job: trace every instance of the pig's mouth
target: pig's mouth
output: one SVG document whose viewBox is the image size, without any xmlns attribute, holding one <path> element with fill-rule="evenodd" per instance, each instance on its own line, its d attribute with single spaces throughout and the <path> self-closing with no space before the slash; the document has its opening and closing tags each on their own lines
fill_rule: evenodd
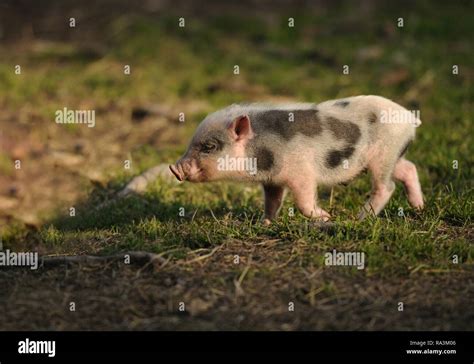
<svg viewBox="0 0 474 364">
<path fill-rule="evenodd" d="M 195 173 L 191 175 L 185 175 L 185 173 L 179 168 L 174 165 L 169 165 L 169 167 L 171 171 L 180 182 L 187 180 L 191 182 L 195 182 L 200 181 L 198 177 L 202 175 L 202 169 L 200 169 Z"/>
<path fill-rule="evenodd" d="M 183 181 L 184 179 L 184 178 L 180 171 L 173 165 L 169 165 L 169 167 L 171 171 L 179 181 Z"/>
</svg>

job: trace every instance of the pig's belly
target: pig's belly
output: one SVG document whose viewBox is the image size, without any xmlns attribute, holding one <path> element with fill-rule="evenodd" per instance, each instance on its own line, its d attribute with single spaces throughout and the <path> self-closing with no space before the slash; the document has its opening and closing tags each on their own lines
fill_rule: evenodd
<svg viewBox="0 0 474 364">
<path fill-rule="evenodd" d="M 360 143 L 354 146 L 354 150 L 351 150 L 351 154 L 344 158 L 344 148 L 339 146 L 335 143 L 327 138 L 322 137 L 319 139 L 296 138 L 287 147 L 288 152 L 278 154 L 282 159 L 278 164 L 282 167 L 274 180 L 277 182 L 285 182 L 296 177 L 311 180 L 315 180 L 318 184 L 329 185 L 333 185 L 347 182 L 359 175 L 367 166 L 370 160 L 372 155 L 378 153 L 377 147 Z M 333 165 L 327 165 L 332 151 L 341 151 L 342 155 L 333 156 Z"/>
<path fill-rule="evenodd" d="M 370 156 L 374 147 L 371 148 L 367 146 L 365 147 L 361 147 L 355 151 L 349 158 L 343 160 L 341 164 L 334 168 L 328 167 L 326 162 L 328 157 L 329 151 L 325 151 L 322 153 L 318 150 L 315 151 L 316 158 L 315 173 L 316 180 L 318 184 L 327 185 L 331 186 L 337 184 L 346 183 L 357 177 L 363 171 L 366 169 L 370 159 Z"/>
</svg>

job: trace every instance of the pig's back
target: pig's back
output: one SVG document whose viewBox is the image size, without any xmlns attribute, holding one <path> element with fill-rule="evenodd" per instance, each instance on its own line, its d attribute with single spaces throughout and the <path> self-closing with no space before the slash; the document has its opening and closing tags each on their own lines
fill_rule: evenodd
<svg viewBox="0 0 474 364">
<path fill-rule="evenodd" d="M 297 169 L 302 164 L 314 166 L 316 174 L 320 183 L 332 184 L 346 181 L 354 177 L 367 166 L 373 155 L 390 152 L 398 155 L 409 140 L 413 139 L 415 128 L 409 124 L 381 123 L 381 115 L 387 111 L 408 112 L 403 107 L 387 99 L 377 96 L 356 96 L 342 99 L 325 101 L 319 104 L 299 104 L 277 105 L 255 104 L 234 106 L 231 110 L 236 114 L 249 114 L 255 136 L 249 144 L 249 150 L 258 150 L 263 148 L 269 151 L 274 159 L 277 173 L 287 168 L 298 174 Z"/>
<path fill-rule="evenodd" d="M 395 158 L 407 143 L 414 138 L 415 130 L 414 123 L 421 123 L 418 119 L 412 116 L 406 109 L 390 100 L 379 96 L 366 95 L 327 101 L 318 104 L 319 114 L 326 132 L 323 136 L 321 145 L 316 154 L 318 172 L 327 183 L 331 184 L 356 175 L 367 166 L 373 156 L 383 153 L 393 153 Z M 394 115 L 407 115 L 411 122 L 397 123 L 391 123 L 385 116 Z"/>
<path fill-rule="evenodd" d="M 367 125 L 390 124 L 398 124 L 396 123 L 384 122 L 383 116 L 389 114 L 396 112 L 405 113 L 409 112 L 404 107 L 384 97 L 372 95 L 363 95 L 346 98 L 331 100 L 323 102 L 317 105 L 320 111 L 322 116 L 330 116 L 351 121 L 363 127 Z M 393 129 L 407 129 L 405 125 L 399 125 Z M 420 120 L 413 118 L 413 123 L 421 124 Z M 409 123 L 399 123 L 402 124 L 407 124 L 414 125 Z"/>
</svg>

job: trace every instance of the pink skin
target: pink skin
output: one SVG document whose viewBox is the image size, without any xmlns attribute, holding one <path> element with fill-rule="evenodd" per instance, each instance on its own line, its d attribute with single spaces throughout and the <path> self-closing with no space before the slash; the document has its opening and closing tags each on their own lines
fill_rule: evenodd
<svg viewBox="0 0 474 364">
<path fill-rule="evenodd" d="M 316 180 L 310 179 L 304 173 L 298 174 L 300 175 L 287 176 L 286 180 L 287 182 L 282 185 L 274 185 L 268 186 L 264 185 L 265 209 L 265 215 L 263 221 L 265 225 L 271 224 L 271 222 L 277 215 L 284 199 L 285 191 L 285 185 L 292 192 L 296 205 L 302 214 L 306 217 L 316 220 L 328 221 L 331 217 L 329 213 L 317 206 L 316 195 L 316 182 L 308 182 Z M 282 178 L 285 173 L 283 171 Z"/>
<path fill-rule="evenodd" d="M 250 175 L 245 171 L 218 170 L 220 157 L 238 158 L 246 157 L 248 143 L 254 136 L 249 118 L 245 114 L 232 120 L 223 121 L 220 117 L 230 118 L 228 112 L 216 114 L 205 119 L 197 131 L 186 154 L 174 165 L 169 168 L 179 181 L 201 182 L 225 180 L 262 182 L 265 199 L 265 209 L 264 222 L 269 223 L 277 216 L 283 202 L 286 190 L 291 190 L 296 205 L 303 215 L 309 218 L 327 221 L 331 215 L 318 206 L 317 185 L 332 185 L 356 177 L 365 166 L 372 175 L 372 189 L 370 197 L 359 214 L 360 219 L 380 213 L 391 198 L 395 188 L 395 181 L 401 181 L 405 187 L 409 203 L 415 208 L 423 209 L 423 197 L 415 165 L 401 157 L 396 138 L 406 141 L 414 136 L 413 129 L 405 126 L 387 126 L 386 133 L 374 125 L 373 133 L 362 133 L 350 164 L 342 170 L 325 168 L 324 153 L 333 147 L 329 135 L 323 135 L 321 142 L 321 153 L 314 149 L 316 141 L 308 140 L 307 135 L 300 135 L 288 141 L 280 140 L 276 135 L 259 135 L 253 144 L 260 144 L 264 147 L 275 144 L 275 150 L 271 150 L 275 168 L 258 170 L 257 174 Z M 367 106 L 374 110 L 389 107 L 395 107 L 393 103 L 371 96 L 367 105 L 361 107 L 360 112 L 366 113 Z M 325 111 L 324 102 L 320 109 L 321 115 L 335 113 L 338 109 L 330 108 Z M 252 145 L 249 150 L 259 156 L 260 145 Z M 354 117 L 357 122 L 362 116 L 355 111 Z M 361 125 L 362 131 L 368 126 L 365 119 Z M 361 99 L 357 98 L 352 105 L 356 108 Z M 243 107 L 242 112 L 253 112 Z M 232 114 L 238 110 L 231 106 Z M 346 117 L 341 113 L 341 119 Z"/>
<path fill-rule="evenodd" d="M 369 201 L 366 202 L 363 209 L 359 215 L 360 220 L 364 219 L 369 214 L 378 215 L 383 209 L 388 202 L 393 193 L 395 189 L 395 185 L 392 180 L 387 183 L 383 183 L 379 181 L 373 179 L 373 187 Z"/>
<path fill-rule="evenodd" d="M 330 214 L 317 205 L 317 173 L 314 167 L 309 160 L 301 159 L 300 153 L 291 153 L 282 156 L 282 167 L 278 174 L 272 177 L 274 185 L 270 188 L 264 185 L 265 207 L 265 211 L 264 224 L 268 225 L 276 217 L 283 200 L 285 190 L 288 189 L 292 194 L 296 205 L 299 210 L 305 217 L 326 222 L 331 218 Z"/>
<path fill-rule="evenodd" d="M 169 168 L 179 181 L 202 182 L 214 181 L 228 179 L 243 179 L 248 178 L 248 174 L 244 171 L 221 171 L 217 169 L 217 158 L 224 155 L 203 155 L 196 151 L 190 148 L 184 156 L 174 165 L 170 165 Z M 232 148 L 225 153 L 230 157 L 236 158 L 245 156 L 245 148 L 247 143 L 253 136 L 248 116 L 244 115 L 237 118 L 230 123 L 227 128 L 232 145 Z"/>
<path fill-rule="evenodd" d="M 317 188 L 316 181 L 316 176 L 314 176 L 314 168 L 307 168 L 287 179 L 287 185 L 293 195 L 296 204 L 301 213 L 306 217 L 317 220 L 328 221 L 330 218 L 330 214 L 321 208 L 317 206 L 316 197 L 316 192 Z"/>
<path fill-rule="evenodd" d="M 310 165 L 306 168 L 296 161 L 285 161 L 285 167 L 275 178 L 276 184 L 264 185 L 265 207 L 264 224 L 269 224 L 277 215 L 281 207 L 285 193 L 285 186 L 291 190 L 298 208 L 304 216 L 314 219 L 328 221 L 331 215 L 316 205 L 316 186 L 314 170 Z M 218 171 L 216 167 L 216 157 L 203 157 L 191 149 L 174 165 L 169 165 L 170 169 L 179 181 L 202 182 L 226 179 L 237 179 L 244 180 L 250 178 L 245 171 Z M 227 154 L 233 157 L 245 157 L 246 143 L 254 136 L 248 116 L 242 116 L 235 119 L 228 127 L 233 148 Z M 293 171 L 294 168 L 288 168 L 289 165 L 298 166 L 297 171 Z"/>
<path fill-rule="evenodd" d="M 199 168 L 197 164 L 195 159 L 188 158 L 185 156 L 179 160 L 175 165 L 170 165 L 169 167 L 171 171 L 176 177 L 180 181 L 187 180 L 193 182 L 197 182 L 202 171 Z"/>
<path fill-rule="evenodd" d="M 272 182 L 263 181 L 265 204 L 264 224 L 270 224 L 271 220 L 275 219 L 281 207 L 287 188 L 292 192 L 296 205 L 303 215 L 312 219 L 326 221 L 330 220 L 330 214 L 317 205 L 317 178 L 314 167 L 302 161 L 299 154 L 290 154 L 283 157 L 283 167 L 278 174 L 272 177 Z M 225 155 L 236 158 L 245 157 L 246 146 L 249 140 L 254 136 L 248 116 L 241 116 L 232 121 L 227 128 L 232 146 L 225 149 L 225 153 L 202 154 L 192 144 L 184 156 L 174 165 L 170 165 L 170 169 L 179 181 L 203 182 L 227 179 L 238 180 L 258 180 L 254 177 L 250 177 L 245 171 L 221 171 L 217 169 L 217 159 Z M 400 181 L 404 184 L 410 204 L 415 208 L 423 209 L 423 198 L 415 165 L 403 158 L 398 160 L 392 164 L 387 162 L 387 156 L 383 147 L 375 145 L 364 151 L 368 161 L 368 168 L 372 175 L 372 194 L 359 215 L 360 220 L 364 218 L 369 214 L 378 215 L 389 200 L 395 188 L 394 180 Z M 359 173 L 355 169 L 351 174 Z"/>
<path fill-rule="evenodd" d="M 398 159 L 394 165 L 389 164 L 385 166 L 383 161 L 385 157 L 383 153 L 379 153 L 379 155 L 370 162 L 368 167 L 372 174 L 372 191 L 370 199 L 366 202 L 362 210 L 359 215 L 360 220 L 364 219 L 368 214 L 378 215 L 383 209 L 391 197 L 395 189 L 395 184 L 393 180 L 399 181 L 404 184 L 408 199 L 411 206 L 419 210 L 423 209 L 424 206 L 422 193 L 415 165 L 411 162 L 403 158 Z"/>
<path fill-rule="evenodd" d="M 424 206 L 423 197 L 420 184 L 418 177 L 417 170 L 414 164 L 407 160 L 402 158 L 396 164 L 393 176 L 395 179 L 400 181 L 404 184 L 409 202 L 411 206 L 417 209 L 423 209 Z"/>
</svg>

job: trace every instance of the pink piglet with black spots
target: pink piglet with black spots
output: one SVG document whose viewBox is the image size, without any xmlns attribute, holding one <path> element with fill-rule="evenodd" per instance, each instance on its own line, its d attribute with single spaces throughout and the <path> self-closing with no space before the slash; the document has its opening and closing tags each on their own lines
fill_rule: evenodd
<svg viewBox="0 0 474 364">
<path fill-rule="evenodd" d="M 276 105 L 263 103 L 235 104 L 208 115 L 198 127 L 184 156 L 169 168 L 179 181 L 204 182 L 223 180 L 251 181 L 261 183 L 263 187 L 265 202 L 264 222 L 268 224 L 276 218 L 283 202 L 286 190 L 290 191 L 299 210 L 305 217 L 327 221 L 331 216 L 317 204 L 317 185 L 333 185 L 348 182 L 367 169 L 372 175 L 372 189 L 370 197 L 360 211 L 358 218 L 362 219 L 369 214 L 378 215 L 389 200 L 395 189 L 395 181 L 401 181 L 405 187 L 409 203 L 416 209 L 423 209 L 423 197 L 415 165 L 403 156 L 415 136 L 415 129 L 422 123 L 415 114 L 388 99 L 378 96 L 356 96 L 342 99 L 326 101 L 318 104 L 302 103 Z"/>
</svg>

